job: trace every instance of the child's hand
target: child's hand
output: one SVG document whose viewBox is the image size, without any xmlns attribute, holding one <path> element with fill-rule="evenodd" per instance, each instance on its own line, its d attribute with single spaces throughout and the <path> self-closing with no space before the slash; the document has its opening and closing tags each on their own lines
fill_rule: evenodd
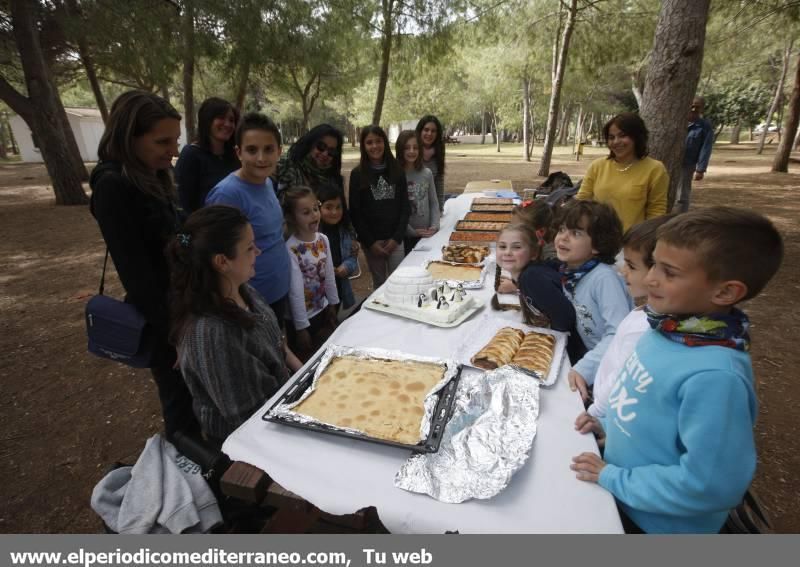
<svg viewBox="0 0 800 567">
<path fill-rule="evenodd" d="M 427 229 L 428 233 L 428 237 L 432 236 L 438 232 L 439 228 L 437 227 L 430 227 Z"/>
<path fill-rule="evenodd" d="M 384 248 L 383 243 L 386 241 L 377 241 L 370 246 L 370 252 L 375 255 L 380 257 L 384 257 L 388 256 L 388 255 Z"/>
<path fill-rule="evenodd" d="M 517 286 L 509 279 L 501 276 L 497 290 L 498 293 L 516 293 L 518 290 Z"/>
<path fill-rule="evenodd" d="M 599 448 L 604 446 L 606 436 L 602 425 L 598 419 L 584 411 L 576 418 L 575 425 L 575 429 L 582 434 L 593 433 L 596 437 Z"/>
<path fill-rule="evenodd" d="M 344 278 L 348 277 L 347 270 L 346 266 L 343 264 L 334 269 L 335 276 L 340 278 Z"/>
<path fill-rule="evenodd" d="M 571 469 L 577 472 L 576 477 L 580 480 L 597 483 L 601 472 L 606 464 L 598 455 L 589 452 L 585 452 L 573 458 L 573 462 L 570 466 Z"/>
<path fill-rule="evenodd" d="M 352 254 L 357 255 L 361 249 L 360 245 L 356 240 L 352 240 L 351 243 L 351 248 Z"/>
<path fill-rule="evenodd" d="M 572 391 L 576 391 L 576 388 L 580 393 L 581 397 L 584 402 L 589 399 L 588 386 L 583 376 L 573 369 L 572 368 L 569 372 L 568 376 L 570 388 Z"/>
</svg>

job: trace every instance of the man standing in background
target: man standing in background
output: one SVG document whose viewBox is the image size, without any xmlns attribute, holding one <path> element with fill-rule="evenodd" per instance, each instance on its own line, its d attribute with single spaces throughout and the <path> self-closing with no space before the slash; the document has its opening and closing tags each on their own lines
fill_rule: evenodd
<svg viewBox="0 0 800 567">
<path fill-rule="evenodd" d="M 693 100 L 688 117 L 689 122 L 683 164 L 682 175 L 677 204 L 679 212 L 686 212 L 689 208 L 692 182 L 693 178 L 698 181 L 703 179 L 710 157 L 714 140 L 714 133 L 711 123 L 706 119 L 702 117 L 705 102 L 703 97 L 696 96 Z"/>
</svg>

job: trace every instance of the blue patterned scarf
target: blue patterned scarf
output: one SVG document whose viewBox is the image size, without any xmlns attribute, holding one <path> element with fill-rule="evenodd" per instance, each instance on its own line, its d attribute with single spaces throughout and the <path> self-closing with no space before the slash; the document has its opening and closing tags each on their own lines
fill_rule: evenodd
<svg viewBox="0 0 800 567">
<path fill-rule="evenodd" d="M 749 319 L 745 313 L 735 308 L 728 314 L 716 314 L 701 316 L 677 316 L 661 314 L 652 310 L 649 306 L 645 306 L 645 312 L 650 326 L 671 340 L 689 346 L 707 346 L 712 345 L 728 347 L 747 352 L 750 348 L 749 325 Z"/>
<path fill-rule="evenodd" d="M 558 268 L 561 274 L 561 281 L 564 288 L 570 295 L 574 295 L 577 286 L 581 278 L 582 278 L 599 264 L 599 260 L 593 258 L 574 269 L 569 269 L 565 263 Z"/>
</svg>

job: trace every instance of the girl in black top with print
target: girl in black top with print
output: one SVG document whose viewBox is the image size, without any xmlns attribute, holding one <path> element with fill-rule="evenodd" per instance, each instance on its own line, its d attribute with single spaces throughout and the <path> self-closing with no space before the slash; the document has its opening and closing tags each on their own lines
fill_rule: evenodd
<svg viewBox="0 0 800 567">
<path fill-rule="evenodd" d="M 238 111 L 227 101 L 213 96 L 202 103 L 198 112 L 198 129 L 196 141 L 183 147 L 175 166 L 175 175 L 180 203 L 187 215 L 204 206 L 207 194 L 218 182 L 241 166 L 235 152 L 234 132 L 239 120 Z"/>
<path fill-rule="evenodd" d="M 364 128 L 360 136 L 361 161 L 359 165 L 352 170 L 350 178 L 349 200 L 350 214 L 360 242 L 363 246 L 373 281 L 373 289 L 379 288 L 402 261 L 404 256 L 403 242 L 410 214 L 410 209 L 405 174 L 391 153 L 388 139 L 381 127 L 372 125 Z"/>
<path fill-rule="evenodd" d="M 192 412 L 192 399 L 180 372 L 174 369 L 176 351 L 168 342 L 169 323 L 168 312 L 169 271 L 164 249 L 180 224 L 175 193 L 170 173 L 172 159 L 177 153 L 177 143 L 180 132 L 180 115 L 167 101 L 153 94 L 141 91 L 129 91 L 115 100 L 98 149 L 99 163 L 92 172 L 90 183 L 92 189 L 91 212 L 96 219 L 126 293 L 125 301 L 133 305 L 140 311 L 157 335 L 158 341 L 157 353 L 151 370 L 158 389 L 167 438 L 179 430 L 189 433 L 198 431 L 199 427 Z"/>
</svg>

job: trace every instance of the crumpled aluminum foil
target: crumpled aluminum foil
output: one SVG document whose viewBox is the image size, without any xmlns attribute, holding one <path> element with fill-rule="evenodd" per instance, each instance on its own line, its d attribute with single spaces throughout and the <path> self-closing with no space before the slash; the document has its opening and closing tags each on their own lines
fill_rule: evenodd
<svg viewBox="0 0 800 567">
<path fill-rule="evenodd" d="M 444 503 L 459 503 L 471 499 L 489 499 L 501 492 L 509 483 L 513 474 L 523 466 L 528 457 L 536 431 L 539 408 L 539 382 L 506 367 L 502 367 L 494 371 L 476 375 L 462 375 L 456 396 L 454 413 L 447 425 L 438 453 L 414 455 L 403 465 L 395 477 L 394 485 L 408 491 L 427 494 Z"/>
<path fill-rule="evenodd" d="M 445 372 L 443 378 L 427 394 L 424 401 L 424 414 L 421 419 L 420 436 L 420 441 L 427 439 L 439 397 L 435 395 L 443 388 L 458 374 L 459 364 L 452 360 L 421 356 L 384 349 L 329 345 L 322 356 L 314 374 L 313 381 L 311 385 L 296 402 L 278 405 L 269 411 L 269 415 L 291 420 L 300 423 L 315 423 L 356 435 L 367 436 L 366 432 L 359 430 L 326 423 L 292 410 L 313 393 L 323 372 L 334 358 L 346 356 L 367 359 L 378 359 L 404 361 L 413 361 L 440 364 L 445 365 Z"/>
</svg>

